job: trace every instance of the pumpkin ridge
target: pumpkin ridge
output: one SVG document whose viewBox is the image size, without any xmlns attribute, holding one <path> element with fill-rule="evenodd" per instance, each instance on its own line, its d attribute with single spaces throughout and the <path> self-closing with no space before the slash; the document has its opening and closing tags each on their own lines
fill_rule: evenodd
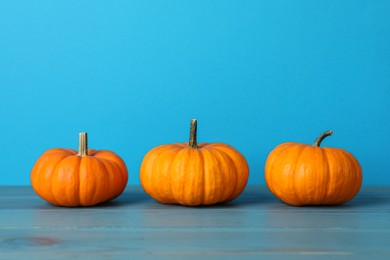
<svg viewBox="0 0 390 260">
<path fill-rule="evenodd" d="M 120 156 L 113 152 L 109 150 L 101 150 L 102 152 L 101 154 L 100 151 L 98 151 L 94 152 L 94 157 L 101 159 L 107 160 L 111 162 L 117 166 L 120 170 L 120 173 L 122 181 L 127 184 L 128 180 L 128 172 L 126 164 L 122 158 Z"/>
<path fill-rule="evenodd" d="M 173 178 L 172 177 L 172 166 L 176 159 L 178 155 L 181 150 L 181 149 L 185 149 L 186 147 L 183 146 L 183 148 L 180 147 L 176 152 L 173 157 L 170 164 L 169 175 L 169 179 Z M 167 182 L 169 183 L 170 197 L 171 200 L 175 202 L 173 203 L 178 203 L 177 199 L 172 195 L 173 193 L 172 183 L 171 181 Z"/>
<path fill-rule="evenodd" d="M 329 169 L 329 165 L 327 155 L 325 151 L 322 147 L 319 147 L 320 149 L 323 165 L 322 163 L 322 168 L 323 173 L 319 174 L 318 175 L 322 176 L 321 185 L 320 183 L 321 189 L 320 191 L 321 195 L 320 201 L 324 202 L 319 204 L 328 204 L 328 202 L 326 198 L 328 197 L 327 195 L 329 188 L 329 181 L 331 174 Z M 326 178 L 326 181 L 323 180 Z"/>
<path fill-rule="evenodd" d="M 110 158 L 112 157 L 100 156 L 99 156 L 89 155 L 95 158 L 97 158 L 101 160 L 105 160 L 110 162 L 115 165 L 116 165 L 120 172 L 121 177 L 122 181 L 127 183 L 127 180 L 125 180 L 127 175 L 127 173 L 125 172 L 123 172 L 123 170 L 120 164 L 119 164 L 114 160 Z M 109 150 L 103 150 L 104 152 L 109 153 L 110 156 L 117 157 L 118 161 L 119 159 L 123 161 L 123 159 L 121 158 L 117 155 L 111 151 Z M 95 155 L 98 152 L 94 152 Z M 123 163 L 123 165 L 126 166 L 124 162 Z"/>
<path fill-rule="evenodd" d="M 275 190 L 272 184 L 271 178 L 274 167 L 274 161 L 279 157 L 275 155 L 277 155 L 280 153 L 281 153 L 289 147 L 290 146 L 286 144 L 282 144 L 277 146 L 268 154 L 264 167 L 264 175 L 267 187 L 271 192 L 272 194 L 276 195 L 275 192 Z M 282 151 L 278 151 L 283 148 L 283 150 Z"/>
<path fill-rule="evenodd" d="M 56 165 L 53 169 L 51 175 L 51 183 L 52 181 L 51 185 L 46 186 L 49 187 L 50 187 L 50 192 L 51 190 L 53 200 L 55 201 L 56 205 L 61 205 L 61 203 L 59 203 L 55 195 L 54 196 L 53 185 L 53 179 L 54 179 L 53 177 L 57 171 L 58 166 L 60 165 L 62 161 L 69 157 L 70 156 L 66 156 L 62 158 L 62 159 L 58 161 Z"/>
<path fill-rule="evenodd" d="M 337 164 L 345 166 L 350 164 L 348 160 L 350 159 L 348 157 L 347 159 L 342 150 L 336 149 L 338 150 L 333 150 L 336 152 L 337 156 L 338 157 L 334 157 L 338 160 Z M 346 197 L 347 197 L 345 193 L 345 178 L 343 178 L 343 181 L 341 186 L 338 192 L 337 193 L 338 196 L 335 196 L 339 199 L 335 199 L 339 202 L 337 203 L 341 203 L 346 202 Z M 341 170 L 340 174 L 345 176 L 349 173 L 347 173 L 343 170 Z M 344 169 L 347 167 L 342 167 L 340 168 Z"/>
<path fill-rule="evenodd" d="M 157 168 L 159 164 L 156 164 L 166 152 L 170 151 L 171 153 L 175 150 L 175 157 L 176 157 L 178 153 L 187 148 L 184 148 L 178 147 L 174 145 L 166 145 L 165 149 L 162 150 L 158 155 L 153 162 L 152 167 L 152 172 L 158 175 L 159 177 L 160 173 L 160 172 L 155 173 Z M 150 184 L 151 189 L 155 195 L 155 196 L 160 197 L 161 191 L 157 188 L 155 187 L 159 187 L 161 184 L 156 182 L 161 178 L 151 178 L 150 180 L 151 186 Z M 169 174 L 171 177 L 172 165 L 173 161 L 170 161 L 169 166 Z M 177 201 L 175 197 L 171 195 L 170 194 L 170 199 L 174 201 Z M 169 190 L 172 190 L 172 187 L 170 187 Z"/>
<path fill-rule="evenodd" d="M 59 171 L 59 167 L 63 162 L 65 160 L 70 158 L 71 157 L 80 157 L 76 155 L 71 155 L 69 156 L 68 156 L 59 161 L 56 166 L 53 170 L 51 177 L 52 184 L 51 187 L 54 187 L 53 182 L 57 181 L 59 179 L 53 177 L 58 176 Z M 64 206 L 62 205 L 69 206 L 64 203 L 60 203 L 58 199 L 57 198 L 56 193 L 53 192 L 53 196 L 54 200 L 58 203 L 56 204 L 59 205 Z M 80 163 L 80 161 L 82 160 L 78 160 L 79 165 Z"/>
<path fill-rule="evenodd" d="M 172 192 L 171 196 L 175 204 L 186 204 L 182 197 L 183 190 L 185 190 L 185 182 L 180 179 L 181 181 L 182 182 L 176 181 L 177 182 L 170 181 L 170 189 Z M 187 153 L 188 149 L 193 149 L 195 148 L 184 147 L 184 148 L 177 150 L 179 151 L 175 154 L 175 158 L 176 159 L 172 160 L 172 164 L 170 172 L 170 176 L 173 176 L 177 169 L 178 165 L 177 161 L 183 161 L 184 159 L 183 158 L 185 157 L 189 157 L 185 154 Z M 186 166 L 187 164 L 188 159 L 186 160 L 180 163 Z M 186 180 L 185 176 L 181 178 Z M 173 186 L 175 183 L 177 187 Z M 186 174 L 187 172 L 183 173 Z"/>
<path fill-rule="evenodd" d="M 195 204 L 196 206 L 201 205 L 203 201 L 205 196 L 205 192 L 204 177 L 205 176 L 204 171 L 204 159 L 202 151 L 199 150 L 199 146 L 196 150 L 197 151 L 193 151 L 191 156 L 189 158 L 190 161 L 193 161 L 193 157 L 195 157 L 197 156 L 199 161 L 199 165 L 201 165 L 201 167 L 199 167 L 202 172 L 203 173 L 196 173 L 191 183 L 191 190 L 196 190 L 197 185 L 198 186 L 202 187 L 201 188 L 199 193 L 200 197 L 198 200 L 198 203 Z M 200 185 L 199 185 L 199 182 L 204 184 Z M 199 176 L 198 177 L 198 178 L 195 177 Z M 193 198 L 190 199 L 193 200 Z"/>
<path fill-rule="evenodd" d="M 80 188 L 81 186 L 81 171 L 83 165 L 83 170 L 85 171 L 85 175 L 89 177 L 85 183 L 85 190 L 88 190 L 89 185 L 91 182 L 89 178 L 94 179 L 90 177 L 100 173 L 100 174 L 104 174 L 105 167 L 101 167 L 101 161 L 97 158 L 93 156 L 89 156 L 88 155 L 84 156 L 80 156 L 79 174 L 78 173 L 79 179 L 79 193 L 82 189 Z M 99 190 L 99 188 L 101 189 L 101 184 L 96 181 L 98 179 L 95 179 L 95 183 L 93 183 L 93 187 L 92 192 L 89 192 L 88 196 L 85 196 L 84 201 L 83 203 L 82 200 L 81 195 L 79 195 L 79 205 L 86 206 L 90 206 L 98 204 L 107 201 L 107 196 L 105 200 L 101 199 L 100 194 L 102 194 L 101 190 Z M 91 170 L 91 165 L 94 165 L 92 164 L 97 164 L 102 171 L 103 172 L 96 172 Z M 105 179 L 104 177 L 100 179 Z"/>
<path fill-rule="evenodd" d="M 210 187 L 208 186 L 210 185 L 207 178 L 206 177 L 206 173 L 207 171 L 206 166 L 208 166 L 209 165 L 205 162 L 207 161 L 211 158 L 214 158 L 214 156 L 210 150 L 209 146 L 205 148 L 201 148 L 201 151 L 203 159 L 203 173 L 204 187 L 203 192 L 202 205 L 206 205 L 211 204 L 206 201 L 206 197 L 208 200 L 209 194 L 207 191 L 206 187 Z"/>
<path fill-rule="evenodd" d="M 202 167 L 199 168 L 202 168 L 202 177 L 203 183 L 202 188 L 202 192 L 200 193 L 202 197 L 200 200 L 200 204 L 204 204 L 205 199 L 206 195 L 206 170 L 205 166 L 204 159 L 203 151 L 199 150 L 199 153 L 202 160 Z M 199 149 L 203 149 L 203 148 L 199 146 Z"/>
<path fill-rule="evenodd" d="M 105 164 L 105 163 L 109 164 L 115 168 L 119 175 L 122 183 L 126 181 L 123 179 L 123 175 L 121 167 L 115 161 L 108 158 L 104 158 L 102 157 L 100 158 L 99 158 L 109 174 L 113 174 L 113 180 L 115 180 L 115 176 L 116 172 L 110 173 L 110 172 Z M 112 200 L 118 197 L 121 193 L 117 194 L 119 190 L 124 190 L 121 185 L 121 187 L 117 189 L 116 189 L 113 196 L 110 196 L 108 200 Z M 109 186 L 111 187 L 110 184 Z"/>
<path fill-rule="evenodd" d="M 214 177 L 210 172 L 210 165 L 215 162 L 213 161 L 217 161 L 219 162 L 218 158 L 214 155 L 213 148 L 210 146 L 206 147 L 203 147 L 201 151 L 208 155 L 204 156 L 204 163 L 203 168 L 205 175 L 204 184 L 205 182 L 205 187 L 211 187 L 209 186 L 214 187 L 216 186 Z M 211 194 L 209 190 L 206 195 L 206 188 L 205 190 L 203 200 L 204 201 L 204 205 L 214 204 L 215 198 L 216 197 L 220 197 L 221 195 L 219 194 L 215 195 L 216 193 L 216 189 L 212 190 L 214 192 L 212 193 Z M 206 179 L 206 172 L 208 177 Z M 211 163 L 210 159 L 212 159 Z"/>
<path fill-rule="evenodd" d="M 353 198 L 356 194 L 357 193 L 356 190 L 358 191 L 360 189 L 354 188 L 357 186 L 356 183 L 357 176 L 356 176 L 352 173 L 356 172 L 356 164 L 354 163 L 355 159 L 353 160 L 351 160 L 352 155 L 347 151 L 340 150 L 340 155 L 341 153 L 344 158 L 344 161 L 349 163 L 347 164 L 352 168 L 347 168 L 349 171 L 348 175 L 353 175 L 354 183 L 353 188 L 349 189 L 349 193 L 345 194 L 345 200 L 343 201 L 347 202 Z M 359 172 L 360 174 L 360 170 L 359 168 Z M 361 183 L 360 181 L 359 183 Z M 359 166 L 360 168 L 360 165 Z M 360 188 L 360 185 L 359 186 Z"/>
<path fill-rule="evenodd" d="M 76 156 L 80 156 L 80 160 L 78 168 L 79 168 L 78 173 L 79 182 L 78 193 L 78 205 L 80 205 L 84 206 L 85 205 L 81 204 L 81 180 L 80 182 L 81 178 L 81 162 L 83 158 L 82 156 L 78 155 Z M 86 156 L 90 156 L 94 157 L 95 156 L 89 155 Z M 87 151 L 88 153 L 88 150 Z"/>
<path fill-rule="evenodd" d="M 325 192 L 322 194 L 321 201 L 324 201 L 324 204 L 329 204 L 329 199 L 326 198 L 329 198 L 329 191 L 332 186 L 333 189 L 333 186 L 331 182 L 331 178 L 333 177 L 331 171 L 330 173 L 330 168 L 329 163 L 328 154 L 325 149 L 321 148 L 321 151 L 324 162 L 325 168 L 326 166 L 327 181 L 325 185 L 322 186 L 325 186 Z"/>
<path fill-rule="evenodd" d="M 325 189 L 324 197 L 320 200 L 324 201 L 324 204 L 330 204 L 332 200 L 330 195 L 329 193 L 331 190 L 334 194 L 333 190 L 334 186 L 333 181 L 333 174 L 329 171 L 331 171 L 329 163 L 329 158 L 327 150 L 326 150 L 323 148 L 321 148 L 321 150 L 323 157 L 324 163 L 326 166 L 327 178 L 328 176 L 326 185 L 324 185 L 326 190 Z"/>
<path fill-rule="evenodd" d="M 80 165 L 76 168 L 78 168 L 77 174 L 74 175 L 77 176 L 78 180 L 78 189 L 79 189 L 77 198 L 77 206 L 81 205 L 80 196 L 80 169 L 82 158 L 83 160 L 82 156 L 80 156 L 76 154 L 74 155 L 78 157 L 79 157 L 78 164 Z"/>
<path fill-rule="evenodd" d="M 173 170 L 171 169 L 173 169 L 172 164 L 173 166 L 175 161 L 176 161 L 179 154 L 181 150 L 186 148 L 187 146 L 186 147 L 183 143 L 183 147 L 182 145 L 181 149 L 178 149 L 174 156 L 173 156 L 169 171 L 169 179 L 171 179 L 173 174 L 172 175 Z M 177 204 L 179 203 L 175 197 L 175 196 L 171 195 L 173 194 L 172 182 L 170 181 L 168 182 L 169 188 L 170 196 L 173 203 Z"/>
<path fill-rule="evenodd" d="M 299 161 L 301 158 L 305 149 L 310 148 L 312 147 L 308 145 L 298 145 L 298 146 L 300 149 L 294 159 L 294 167 L 290 167 L 293 168 L 295 170 L 294 173 L 295 175 L 297 171 L 298 166 L 299 168 L 301 164 L 300 165 Z M 293 184 L 292 189 L 294 190 L 295 200 L 299 199 L 297 200 L 300 202 L 295 204 L 301 205 L 303 203 L 304 199 L 302 199 L 302 195 L 301 197 L 299 190 L 298 192 L 296 188 L 298 186 L 297 183 L 299 180 L 299 178 L 295 178 L 295 182 Z M 306 186 L 304 181 L 304 190 L 307 191 Z M 306 195 L 306 194 L 307 193 L 303 194 Z M 292 148 L 291 146 L 290 148 Z M 298 171 L 299 173 L 299 170 Z"/>
<path fill-rule="evenodd" d="M 104 160 L 106 159 L 102 158 L 99 161 L 103 166 L 107 173 L 108 181 L 108 182 L 107 186 L 109 187 L 111 195 L 107 197 L 107 201 L 114 199 L 120 195 L 117 195 L 118 191 L 124 192 L 124 189 L 122 189 L 122 182 L 123 182 L 121 170 L 116 164 L 109 160 Z M 120 181 L 121 186 L 116 183 L 118 183 L 118 178 Z M 114 166 L 115 169 L 111 168 Z"/>
<path fill-rule="evenodd" d="M 269 172 L 272 173 L 275 167 L 275 160 L 280 157 L 281 157 L 282 154 L 286 153 L 289 149 L 301 144 L 298 143 L 289 143 L 291 144 L 285 147 L 283 147 L 284 149 L 282 151 L 277 154 L 277 156 L 272 156 L 274 157 L 270 159 L 274 159 L 270 162 L 271 164 L 271 168 L 270 166 Z M 274 148 L 276 149 L 279 147 Z"/>
<path fill-rule="evenodd" d="M 220 165 L 226 165 L 226 162 L 223 162 L 227 159 L 234 167 L 234 171 L 236 171 L 236 170 L 233 160 L 225 153 L 219 149 L 218 149 L 214 147 L 208 149 L 211 150 L 211 154 L 216 158 Z M 231 188 L 230 184 L 232 181 L 230 176 L 229 175 L 230 168 L 226 166 L 227 171 L 222 177 L 221 179 L 225 186 Z M 220 194 L 220 197 L 224 196 L 222 200 L 221 198 L 221 202 L 225 202 L 235 191 L 235 189 L 232 189 L 230 193 L 226 193 L 227 195 L 224 193 Z M 233 174 L 235 180 L 237 179 L 237 175 L 236 172 Z M 235 185 L 236 185 L 236 181 L 235 181 Z M 224 187 L 221 188 L 224 189 Z M 228 184 L 230 185 L 226 185 L 227 184 Z"/>
<path fill-rule="evenodd" d="M 340 175 L 343 175 L 343 171 L 341 170 L 338 172 L 332 173 L 332 176 L 337 180 L 343 180 L 343 181 L 340 185 L 340 182 L 334 182 L 337 189 L 336 188 L 333 192 L 333 196 L 329 199 L 329 204 L 339 204 L 333 202 L 341 199 L 338 199 L 343 196 L 344 196 L 342 192 L 343 192 L 345 183 L 344 182 L 344 178 L 340 178 Z M 328 153 L 332 154 L 332 160 L 337 162 L 335 164 L 338 164 L 336 165 L 344 164 L 344 160 L 339 157 L 344 158 L 343 154 L 340 157 L 340 154 L 342 154 L 342 150 L 337 148 L 328 148 L 326 147 L 322 149 L 326 149 Z"/>
<path fill-rule="evenodd" d="M 124 187 L 122 188 L 122 192 L 124 191 L 127 185 L 129 177 L 128 170 L 126 164 L 122 158 L 117 155 L 118 154 L 113 153 L 117 158 L 119 160 L 123 163 L 121 164 L 113 160 L 111 160 L 113 163 L 114 164 L 119 168 L 122 182 L 123 182 Z M 118 195 L 119 196 L 121 193 L 118 194 Z"/>
<path fill-rule="evenodd" d="M 234 192 L 227 201 L 230 201 L 235 199 L 236 198 L 244 191 L 249 179 L 249 166 L 243 154 L 240 153 L 237 149 L 232 146 L 228 144 L 222 143 L 217 143 L 217 148 L 222 151 L 226 153 L 233 162 L 235 169 L 236 169 L 237 183 L 235 183 L 235 190 Z M 241 162 L 245 168 L 245 170 L 242 170 L 243 175 L 242 173 L 241 175 L 241 166 L 240 164 Z M 240 179 L 245 178 L 245 182 L 244 182 Z"/>
<path fill-rule="evenodd" d="M 103 170 L 103 172 L 105 172 L 107 184 L 105 184 L 106 188 L 106 190 L 108 194 L 104 200 L 102 201 L 106 201 L 110 200 L 111 196 L 112 198 L 114 193 L 114 196 L 116 192 L 113 192 L 111 185 L 111 182 L 113 179 L 112 180 L 110 175 L 113 173 L 110 173 L 102 159 L 98 159 L 95 157 L 96 160 L 102 168 Z M 115 176 L 111 176 L 114 178 L 115 178 Z M 115 189 L 114 191 L 116 191 Z"/>
<path fill-rule="evenodd" d="M 95 183 L 93 183 L 93 190 L 87 195 L 83 195 L 81 194 L 83 190 L 81 186 L 81 177 L 82 169 L 83 169 L 85 173 L 83 173 L 87 176 L 95 175 L 96 173 L 90 170 L 91 166 L 90 165 L 92 161 L 98 161 L 99 164 L 99 158 L 98 158 L 94 156 L 87 155 L 83 156 L 78 155 L 80 158 L 79 169 L 78 173 L 79 181 L 79 205 L 86 206 L 90 206 L 98 204 L 102 202 L 100 199 L 98 203 L 89 203 L 92 201 L 96 201 L 96 195 L 98 192 L 98 185 Z M 84 190 L 88 190 L 89 185 L 91 181 L 85 181 L 84 186 Z M 88 167 L 84 166 L 87 165 Z"/>
<path fill-rule="evenodd" d="M 187 170 L 184 174 L 183 179 L 183 186 L 184 194 L 186 195 L 185 193 L 188 186 L 186 184 L 188 172 Z M 186 158 L 184 165 L 186 165 L 186 169 L 187 168 L 189 164 L 190 164 L 192 160 L 190 155 L 186 155 L 185 160 Z M 189 204 L 191 207 L 192 205 L 186 201 L 186 197 L 188 196 L 184 196 L 184 200 L 183 198 L 180 198 L 179 203 L 183 204 Z M 190 150 L 195 148 L 184 148 Z M 191 188 L 192 190 L 192 187 Z"/>
<path fill-rule="evenodd" d="M 147 194 L 151 195 L 153 192 L 153 178 L 149 178 L 149 177 L 148 174 L 143 174 L 145 173 L 142 173 L 147 171 L 143 168 L 146 168 L 149 164 L 151 169 L 149 172 L 152 172 L 149 175 L 153 174 L 155 166 L 155 163 L 164 151 L 170 148 L 169 145 L 161 145 L 151 149 L 150 151 L 146 153 L 143 160 L 141 164 L 140 175 L 140 179 L 141 185 Z M 159 153 L 155 156 L 154 156 L 152 161 L 146 156 L 150 156 L 157 152 Z M 147 176 L 147 181 L 144 180 L 145 176 Z"/>
<path fill-rule="evenodd" d="M 46 168 L 48 164 L 51 164 L 48 162 L 51 162 L 51 158 L 46 158 L 49 157 L 54 156 L 58 157 L 62 157 L 57 163 L 57 165 L 64 159 L 69 155 L 53 153 L 49 153 L 43 157 L 41 156 L 39 160 L 36 163 L 33 168 L 33 174 L 30 176 L 36 179 L 36 178 L 40 179 L 42 174 L 42 172 L 41 174 L 42 168 Z M 47 184 L 45 183 L 37 182 L 34 180 L 33 182 L 32 180 L 33 188 L 35 191 L 40 197 L 44 199 L 44 196 L 40 196 L 42 195 L 40 191 L 42 188 L 42 184 Z M 58 206 L 58 203 L 54 196 L 52 188 L 52 185 L 44 185 L 46 186 L 42 189 L 49 189 L 48 193 L 51 194 L 51 198 Z M 52 180 L 52 176 L 55 169 L 55 167 L 53 167 L 51 173 L 50 177 L 49 178 L 51 182 Z M 46 160 L 44 162 L 40 162 L 41 158 L 42 159 Z M 38 171 L 38 166 L 41 171 Z"/>
<path fill-rule="evenodd" d="M 274 175 L 274 170 L 277 164 L 274 162 L 280 158 L 284 158 L 280 156 L 283 155 L 281 154 L 287 153 L 288 150 L 296 146 L 301 145 L 298 143 L 292 142 L 287 144 L 282 147 L 283 143 L 282 145 L 278 145 L 271 153 L 268 157 L 266 164 L 267 166 L 267 161 L 269 165 L 268 174 L 266 172 L 266 178 L 267 180 L 267 175 L 269 179 L 274 179 L 274 177 L 270 177 Z M 270 181 L 266 181 L 268 187 L 273 194 L 278 197 L 277 193 L 279 193 L 275 187 L 274 188 L 273 181 L 271 180 Z M 278 151 L 278 152 L 275 156 L 273 153 L 274 151 Z M 282 152 L 277 150 L 280 149 L 283 148 Z M 268 162 L 269 158 L 271 160 Z"/>
<path fill-rule="evenodd" d="M 239 176 L 238 175 L 238 170 L 236 165 L 234 161 L 230 156 L 229 154 L 224 151 L 220 149 L 217 150 L 220 152 L 226 155 L 226 156 L 231 162 L 234 168 L 234 169 L 236 180 L 234 181 L 234 185 L 231 193 L 227 197 L 224 201 L 225 202 L 232 200 L 230 198 L 236 193 L 236 189 L 238 184 L 238 182 L 237 180 Z M 233 148 L 231 147 L 230 147 L 228 148 Z"/>
</svg>

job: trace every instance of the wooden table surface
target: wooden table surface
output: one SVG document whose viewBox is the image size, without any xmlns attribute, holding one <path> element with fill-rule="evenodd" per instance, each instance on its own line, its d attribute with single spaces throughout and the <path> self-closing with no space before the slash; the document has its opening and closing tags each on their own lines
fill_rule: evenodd
<svg viewBox="0 0 390 260">
<path fill-rule="evenodd" d="M 30 187 L 0 187 L 0 259 L 19 258 L 23 259 L 84 258 L 122 259 L 126 256 L 141 258 L 176 259 L 186 258 L 195 259 L 204 257 L 229 259 L 246 258 L 258 259 L 260 256 L 272 259 L 303 259 L 322 258 L 327 259 L 331 256 L 337 258 L 390 259 L 390 187 L 364 187 L 353 201 L 341 206 L 333 207 L 291 207 L 274 198 L 265 187 L 248 187 L 240 197 L 231 203 L 208 207 L 193 208 L 174 205 L 159 204 L 145 194 L 140 187 L 129 186 L 123 195 L 114 201 L 99 206 L 86 208 L 66 208 L 52 206 L 35 195 Z"/>
</svg>

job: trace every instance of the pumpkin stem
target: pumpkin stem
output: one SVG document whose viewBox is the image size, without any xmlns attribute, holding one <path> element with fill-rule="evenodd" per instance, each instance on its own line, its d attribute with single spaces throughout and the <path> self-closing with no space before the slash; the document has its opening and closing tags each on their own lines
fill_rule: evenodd
<svg viewBox="0 0 390 260">
<path fill-rule="evenodd" d="M 197 141 L 197 119 L 192 119 L 190 123 L 190 130 L 189 147 L 192 148 L 196 149 L 198 148 Z"/>
<path fill-rule="evenodd" d="M 87 133 L 85 132 L 81 132 L 79 135 L 79 145 L 78 154 L 76 155 L 83 156 L 87 156 L 88 154 L 88 146 Z"/>
<path fill-rule="evenodd" d="M 333 134 L 333 130 L 329 130 L 327 131 L 326 131 L 319 136 L 315 141 L 313 145 L 313 146 L 318 147 L 320 147 L 321 142 L 327 137 L 332 135 Z"/>
</svg>

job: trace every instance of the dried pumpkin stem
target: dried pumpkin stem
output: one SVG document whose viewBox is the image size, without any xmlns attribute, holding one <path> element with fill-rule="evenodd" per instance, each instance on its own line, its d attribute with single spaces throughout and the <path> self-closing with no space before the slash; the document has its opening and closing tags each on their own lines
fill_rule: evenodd
<svg viewBox="0 0 390 260">
<path fill-rule="evenodd" d="M 197 141 L 197 119 L 192 119 L 190 123 L 190 131 L 189 146 L 190 148 L 194 148 L 196 149 L 198 148 Z"/>
<path fill-rule="evenodd" d="M 87 156 L 88 154 L 88 146 L 87 133 L 85 132 L 81 132 L 79 135 L 79 144 L 78 155 L 81 156 Z"/>
<path fill-rule="evenodd" d="M 320 135 L 315 141 L 313 145 L 313 146 L 318 147 L 320 147 L 321 142 L 327 137 L 332 135 L 333 133 L 333 131 L 331 130 L 329 130 L 325 132 Z"/>
</svg>

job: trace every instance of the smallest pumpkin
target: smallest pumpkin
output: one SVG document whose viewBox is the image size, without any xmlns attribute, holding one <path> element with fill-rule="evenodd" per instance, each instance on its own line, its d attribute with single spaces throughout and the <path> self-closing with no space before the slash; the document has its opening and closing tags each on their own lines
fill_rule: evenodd
<svg viewBox="0 0 390 260">
<path fill-rule="evenodd" d="M 332 135 L 333 131 L 327 131 L 318 137 L 312 146 L 293 142 L 284 143 L 276 147 L 269 155 L 266 161 L 265 170 L 265 179 L 268 187 L 274 195 L 286 203 L 294 206 L 311 205 L 335 205 L 344 203 L 352 199 L 358 192 L 361 186 L 362 180 L 362 170 L 360 165 L 353 155 L 342 149 L 336 148 L 320 147 L 321 142 L 328 136 Z"/>
<path fill-rule="evenodd" d="M 123 160 L 119 156 L 112 152 L 107 150 L 87 150 L 87 132 L 80 133 L 79 152 L 71 149 L 58 148 L 47 150 L 36 162 L 31 173 L 31 181 L 34 191 L 43 199 L 55 205 L 72 207 L 81 206 L 91 206 L 114 199 L 120 195 L 124 190 L 126 186 L 128 178 L 127 168 Z"/>
</svg>

